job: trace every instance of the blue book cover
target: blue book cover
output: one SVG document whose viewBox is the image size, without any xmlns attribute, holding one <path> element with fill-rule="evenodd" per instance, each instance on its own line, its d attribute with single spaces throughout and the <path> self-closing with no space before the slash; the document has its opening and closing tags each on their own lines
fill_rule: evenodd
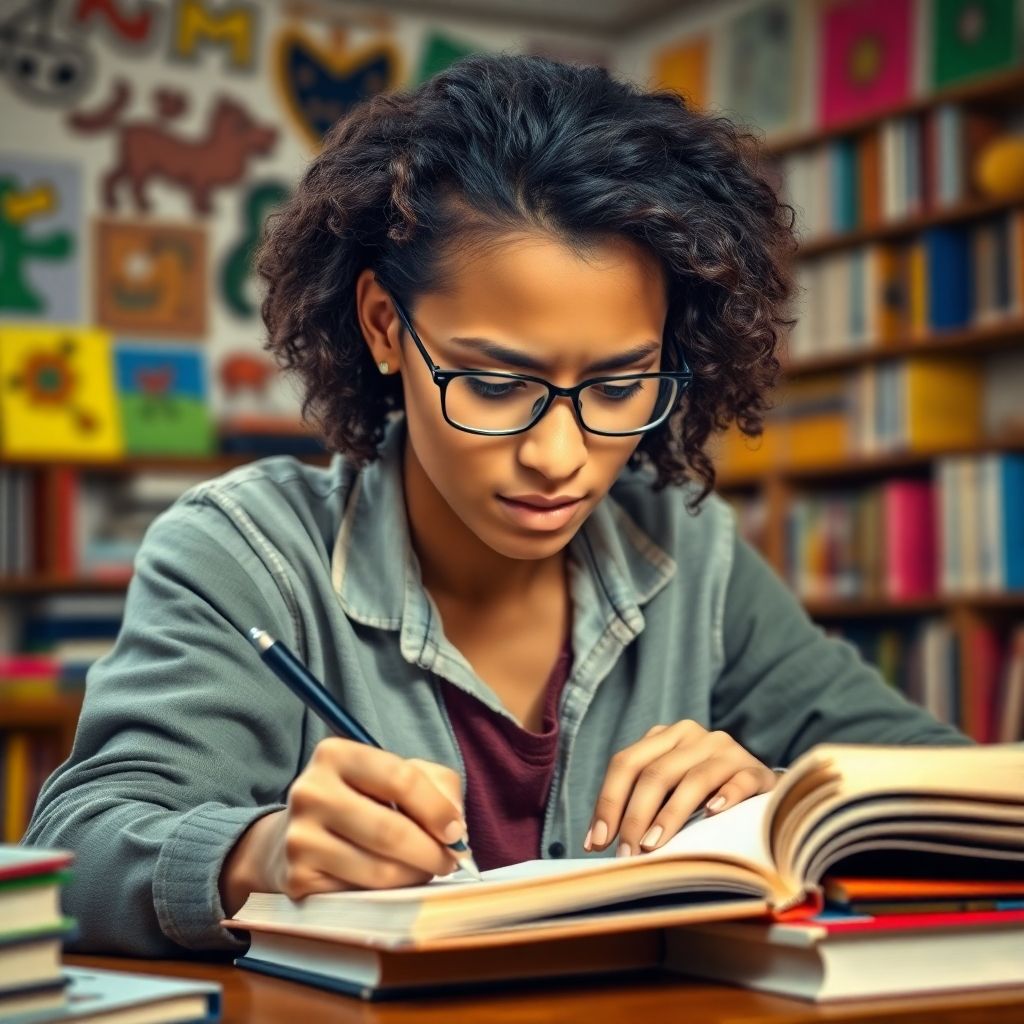
<svg viewBox="0 0 1024 1024">
<path fill-rule="evenodd" d="M 1000 460 L 1000 480 L 1002 552 L 1004 582 L 1006 590 L 1024 590 L 1024 492 L 1024 455 L 1003 455 Z"/>
<path fill-rule="evenodd" d="M 145 1020 L 151 1024 L 182 1024 L 212 1024 L 221 1018 L 221 985 L 186 979 L 106 970 L 65 967 L 64 974 L 67 981 L 67 1004 L 61 1008 L 4 1018 L 4 1024 L 59 1024 L 106 1015 L 116 1015 L 116 1019 L 143 1019 L 140 1015 L 130 1016 L 127 1011 L 145 1009 Z"/>
<path fill-rule="evenodd" d="M 929 322 L 933 329 L 938 330 L 960 327 L 970 322 L 973 304 L 972 269 L 968 234 L 962 227 L 942 226 L 926 230 L 923 235 L 925 247 L 928 282 Z"/>
</svg>

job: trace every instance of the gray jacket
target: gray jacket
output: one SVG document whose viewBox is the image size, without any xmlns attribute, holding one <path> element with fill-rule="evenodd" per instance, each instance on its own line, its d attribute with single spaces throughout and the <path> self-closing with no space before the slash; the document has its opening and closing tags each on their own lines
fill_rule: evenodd
<svg viewBox="0 0 1024 1024">
<path fill-rule="evenodd" d="M 423 587 L 407 530 L 401 477 L 402 419 L 390 427 L 379 461 L 358 472 L 340 456 L 324 469 L 279 457 L 248 465 L 194 488 L 152 524 L 137 558 L 122 629 L 113 651 L 92 668 L 72 756 L 46 781 L 25 841 L 72 849 L 77 859 L 64 905 L 79 921 L 78 950 L 181 956 L 183 949 L 238 949 L 239 941 L 220 927 L 219 873 L 225 856 L 244 829 L 259 816 L 282 807 L 286 792 L 326 730 L 264 666 L 245 636 L 252 626 L 265 628 L 292 647 L 359 720 L 390 750 L 464 769 L 438 686 L 442 677 L 505 715 L 499 700 L 444 635 L 437 608 Z M 678 488 L 653 493 L 646 473 L 625 472 L 570 544 L 574 663 L 561 700 L 559 752 L 542 830 L 542 855 L 583 856 L 582 843 L 609 758 L 654 725 L 688 718 L 727 732 L 769 766 L 782 766 L 819 741 L 899 743 L 968 743 L 968 739 L 900 697 L 846 643 L 825 637 L 761 558 L 737 536 L 730 507 L 714 496 L 691 516 Z"/>
</svg>

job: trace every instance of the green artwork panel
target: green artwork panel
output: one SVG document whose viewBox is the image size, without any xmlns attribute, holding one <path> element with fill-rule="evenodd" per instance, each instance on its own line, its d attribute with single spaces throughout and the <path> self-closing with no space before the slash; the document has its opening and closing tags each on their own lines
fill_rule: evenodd
<svg viewBox="0 0 1024 1024">
<path fill-rule="evenodd" d="M 943 86 L 1010 67 L 1014 64 L 1019 45 L 1016 3 L 1012 0 L 934 0 L 933 25 L 934 85 Z"/>
<path fill-rule="evenodd" d="M 478 48 L 433 31 L 429 36 L 425 44 L 418 74 L 414 84 L 420 84 L 461 58 L 477 51 Z"/>
<path fill-rule="evenodd" d="M 148 395 L 122 394 L 120 398 L 125 449 L 128 453 L 138 455 L 206 455 L 215 451 L 215 435 L 208 406 L 203 400 L 185 396 L 169 395 L 156 402 Z"/>
</svg>

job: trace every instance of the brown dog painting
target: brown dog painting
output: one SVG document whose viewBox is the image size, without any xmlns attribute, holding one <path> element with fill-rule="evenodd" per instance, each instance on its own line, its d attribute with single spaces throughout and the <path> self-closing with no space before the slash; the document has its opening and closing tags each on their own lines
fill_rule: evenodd
<svg viewBox="0 0 1024 1024">
<path fill-rule="evenodd" d="M 185 138 L 170 130 L 168 122 L 183 110 L 185 102 L 168 104 L 166 90 L 160 92 L 156 120 L 121 122 L 121 116 L 131 97 L 131 88 L 125 81 L 119 81 L 110 100 L 100 110 L 90 113 L 79 111 L 68 116 L 69 127 L 86 135 L 115 128 L 119 133 L 118 162 L 102 179 L 102 195 L 105 208 L 112 211 L 118 208 L 118 191 L 127 183 L 139 212 L 149 212 L 152 205 L 147 194 L 147 185 L 154 179 L 175 185 L 189 193 L 193 210 L 200 216 L 212 212 L 212 193 L 215 189 L 238 182 L 244 175 L 250 158 L 269 154 L 277 141 L 277 130 L 256 121 L 237 100 L 221 96 L 214 101 L 204 133 L 193 139 Z"/>
</svg>

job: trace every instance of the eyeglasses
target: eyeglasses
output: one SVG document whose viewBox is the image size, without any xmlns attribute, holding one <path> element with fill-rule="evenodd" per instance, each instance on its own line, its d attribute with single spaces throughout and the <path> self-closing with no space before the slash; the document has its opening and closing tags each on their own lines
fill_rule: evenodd
<svg viewBox="0 0 1024 1024">
<path fill-rule="evenodd" d="M 578 422 L 588 432 L 605 436 L 628 436 L 648 431 L 664 422 L 672 412 L 678 398 L 692 381 L 692 374 L 686 365 L 682 371 L 606 376 L 588 379 L 570 388 L 559 387 L 540 377 L 503 371 L 443 370 L 434 363 L 418 335 L 404 306 L 388 291 L 401 322 L 412 338 L 440 391 L 443 417 L 450 425 L 465 432 L 491 436 L 516 434 L 528 430 L 544 416 L 556 398 L 565 397 L 572 401 Z"/>
</svg>

